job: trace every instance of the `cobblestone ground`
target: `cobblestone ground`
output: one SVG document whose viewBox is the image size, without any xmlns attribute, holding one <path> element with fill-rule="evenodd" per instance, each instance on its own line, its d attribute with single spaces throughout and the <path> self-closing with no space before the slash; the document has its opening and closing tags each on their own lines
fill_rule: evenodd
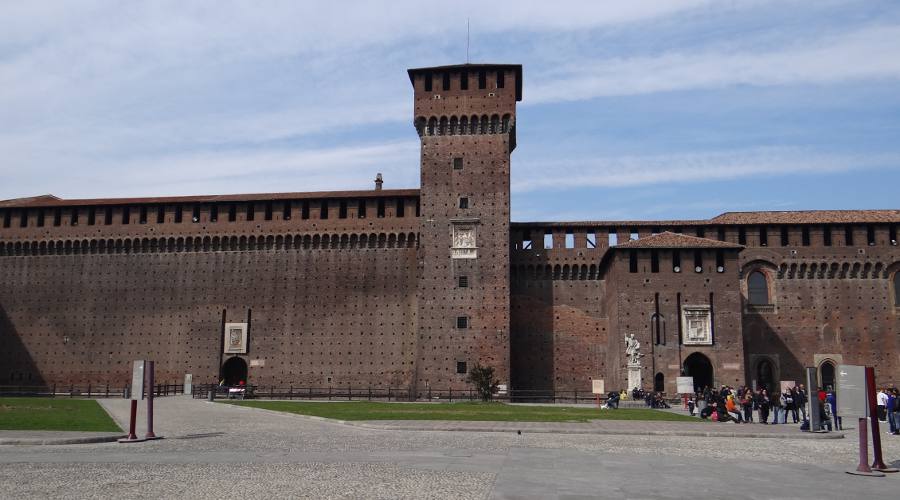
<svg viewBox="0 0 900 500">
<path fill-rule="evenodd" d="M 844 474 L 843 470 L 855 468 L 858 454 L 854 430 L 844 439 L 814 440 L 663 436 L 635 436 L 512 432 L 406 431 L 362 428 L 298 416 L 178 397 L 157 399 L 156 431 L 167 438 L 147 443 L 0 447 L 0 497 L 7 498 L 218 498 L 238 495 L 250 498 L 507 498 L 600 497 L 680 498 L 696 496 L 698 490 L 725 481 L 771 477 L 754 489 L 738 490 L 728 498 L 851 498 L 864 494 L 889 495 L 900 488 L 900 477 L 860 478 Z M 900 465 L 900 437 L 883 434 L 885 460 Z M 100 401 L 122 423 L 129 407 L 126 400 Z M 788 496 L 774 479 L 789 474 L 795 487 Z M 651 422 L 633 422 L 637 428 L 655 425 Z"/>
</svg>

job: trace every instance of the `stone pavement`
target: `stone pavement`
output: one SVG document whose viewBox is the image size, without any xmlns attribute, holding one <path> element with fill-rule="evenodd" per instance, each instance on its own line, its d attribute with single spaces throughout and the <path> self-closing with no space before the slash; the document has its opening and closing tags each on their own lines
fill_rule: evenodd
<svg viewBox="0 0 900 500">
<path fill-rule="evenodd" d="M 866 496 L 892 497 L 900 486 L 900 477 L 868 478 L 849 476 L 842 471 L 855 467 L 856 445 L 853 439 L 797 440 L 641 435 L 637 436 L 498 432 L 401 431 L 358 427 L 293 415 L 177 397 L 157 399 L 156 431 L 167 439 L 128 445 L 113 443 L 66 446 L 0 447 L 0 496 L 7 498 L 218 498 L 229 496 L 260 498 L 682 498 L 725 494 L 731 499 L 755 498 L 860 498 Z M 900 464 L 900 437 L 885 436 L 885 460 Z M 122 423 L 127 414 L 128 400 L 100 401 Z M 779 478 L 790 478 L 790 492 Z"/>
</svg>

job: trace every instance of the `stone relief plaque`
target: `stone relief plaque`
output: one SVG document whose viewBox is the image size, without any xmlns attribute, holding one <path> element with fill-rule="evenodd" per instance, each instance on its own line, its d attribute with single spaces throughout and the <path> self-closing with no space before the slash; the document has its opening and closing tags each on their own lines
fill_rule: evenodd
<svg viewBox="0 0 900 500">
<path fill-rule="evenodd" d="M 712 336 L 710 310 L 710 306 L 683 306 L 682 311 L 682 322 L 684 335 L 683 342 L 686 345 L 712 345 Z"/>
<path fill-rule="evenodd" d="M 225 328 L 225 338 L 224 353 L 229 354 L 246 354 L 247 350 L 247 323 L 226 323 Z"/>
<path fill-rule="evenodd" d="M 466 259 L 477 258 L 476 233 L 476 229 L 474 224 L 464 224 L 454 223 L 452 226 L 452 238 L 451 257 L 455 259 Z"/>
</svg>

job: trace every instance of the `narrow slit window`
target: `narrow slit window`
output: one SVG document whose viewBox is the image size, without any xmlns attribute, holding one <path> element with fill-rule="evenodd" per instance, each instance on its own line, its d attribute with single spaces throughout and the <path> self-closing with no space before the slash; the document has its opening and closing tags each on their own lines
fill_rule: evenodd
<svg viewBox="0 0 900 500">
<path fill-rule="evenodd" d="M 831 246 L 832 244 L 832 231 L 831 226 L 826 225 L 823 229 L 823 242 L 824 246 Z"/>
<path fill-rule="evenodd" d="M 399 197 L 396 201 L 396 216 L 399 217 L 404 217 L 405 215 L 405 203 L 404 199 L 400 198 Z"/>
<path fill-rule="evenodd" d="M 788 226 L 780 226 L 780 244 L 783 248 L 789 246 L 789 230 Z"/>
<path fill-rule="evenodd" d="M 234 222 L 236 221 L 237 213 L 237 208 L 235 204 L 230 204 L 228 210 L 228 221 L 230 222 Z"/>
<path fill-rule="evenodd" d="M 212 222 L 217 222 L 218 218 L 218 205 L 214 203 L 210 205 L 210 209 L 209 221 Z"/>
<path fill-rule="evenodd" d="M 305 200 L 302 202 L 301 209 L 301 218 L 302 220 L 306 220 L 310 218 L 310 204 L 309 200 Z"/>
<path fill-rule="evenodd" d="M 746 245 L 746 229 L 743 227 L 739 227 L 738 232 L 738 243 L 741 245 Z"/>
<path fill-rule="evenodd" d="M 56 226 L 60 226 L 61 224 L 62 217 L 62 213 L 61 209 L 57 208 L 54 212 L 54 218 L 53 225 Z"/>
<path fill-rule="evenodd" d="M 468 83 L 469 75 L 467 71 L 463 71 L 461 74 L 460 79 L 460 89 L 463 90 L 468 90 Z"/>
<path fill-rule="evenodd" d="M 383 198 L 379 198 L 377 202 L 377 218 L 381 218 L 385 217 L 385 202 Z"/>
<path fill-rule="evenodd" d="M 367 205 L 365 199 L 361 199 L 358 203 L 358 218 L 366 218 L 366 209 Z"/>
<path fill-rule="evenodd" d="M 505 72 L 502 70 L 498 70 L 496 74 L 496 86 L 498 89 L 506 87 L 505 86 Z"/>
<path fill-rule="evenodd" d="M 157 214 L 156 221 L 159 225 L 165 222 L 165 205 L 161 205 L 157 207 Z"/>
<path fill-rule="evenodd" d="M 845 225 L 844 230 L 845 228 L 845 246 L 853 246 L 854 242 L 853 241 L 853 226 L 851 225 Z"/>
<path fill-rule="evenodd" d="M 478 74 L 478 88 L 481 89 L 485 89 L 487 85 L 486 84 L 487 79 L 485 70 L 480 70 Z"/>
<path fill-rule="evenodd" d="M 195 223 L 200 223 L 201 209 L 200 205 L 196 204 L 192 206 L 192 222 Z"/>
<path fill-rule="evenodd" d="M 651 250 L 650 256 L 651 258 L 651 273 L 659 273 L 659 255 L 657 250 Z"/>
<path fill-rule="evenodd" d="M 328 219 L 329 213 L 328 206 L 328 202 L 327 200 L 323 200 L 320 204 L 320 219 Z"/>
<path fill-rule="evenodd" d="M 760 246 L 767 246 L 768 242 L 768 234 L 767 227 L 765 226 L 760 226 L 759 229 L 759 240 Z"/>
<path fill-rule="evenodd" d="M 246 221 L 253 221 L 255 218 L 255 208 L 254 203 L 251 202 L 246 204 Z"/>
<path fill-rule="evenodd" d="M 716 270 L 721 273 L 725 271 L 725 260 L 724 251 L 720 250 L 716 250 Z"/>
<path fill-rule="evenodd" d="M 39 209 L 37 213 L 37 219 L 36 221 L 37 227 L 44 227 L 45 221 L 45 214 L 44 209 Z"/>
<path fill-rule="evenodd" d="M 285 220 L 291 220 L 292 214 L 292 205 L 290 201 L 286 201 L 283 205 L 282 210 L 282 219 Z"/>
<path fill-rule="evenodd" d="M 264 219 L 267 221 L 271 221 L 273 218 L 273 206 L 272 202 L 268 202 L 265 204 Z"/>
<path fill-rule="evenodd" d="M 125 225 L 130 224 L 130 207 L 125 206 L 127 207 L 123 207 L 122 212 L 122 224 Z"/>
<path fill-rule="evenodd" d="M 872 246 L 876 244 L 875 231 L 874 226 L 870 225 L 869 224 L 866 228 L 867 234 L 867 245 Z"/>
<path fill-rule="evenodd" d="M 338 214 L 339 219 L 346 219 L 347 217 L 347 211 L 348 209 L 346 200 L 341 200 L 339 203 L 339 216 Z"/>
<path fill-rule="evenodd" d="M 77 208 L 72 208 L 70 214 L 70 225 L 73 226 L 77 226 L 79 223 L 79 209 Z"/>
<path fill-rule="evenodd" d="M 87 220 L 88 225 L 92 226 L 96 224 L 96 208 L 91 206 L 88 210 L 88 222 Z M 39 215 L 42 220 L 43 217 L 43 211 Z M 43 225 L 43 221 L 41 220 L 39 225 Z"/>
<path fill-rule="evenodd" d="M 890 244 L 893 245 L 897 245 L 897 230 L 896 225 L 890 225 L 889 230 L 889 236 Z"/>
<path fill-rule="evenodd" d="M 142 224 L 146 224 L 147 222 L 147 207 L 145 206 L 141 206 L 139 212 L 139 223 Z"/>
<path fill-rule="evenodd" d="M 424 86 L 424 90 L 427 92 L 431 92 L 433 89 L 433 79 L 432 74 L 428 73 L 425 76 Z"/>
<path fill-rule="evenodd" d="M 803 226 L 801 231 L 802 245 L 803 246 L 809 246 L 810 244 L 810 230 L 809 226 Z"/>
<path fill-rule="evenodd" d="M 638 257 L 636 251 L 630 251 L 628 255 L 629 255 L 629 273 L 638 273 Z"/>
<path fill-rule="evenodd" d="M 420 200 L 418 199 L 416 200 L 415 211 L 415 216 L 418 217 L 420 216 Z"/>
<path fill-rule="evenodd" d="M 104 224 L 108 226 L 112 224 L 113 222 L 113 208 L 111 207 L 106 207 L 105 211 L 104 220 Z"/>
</svg>

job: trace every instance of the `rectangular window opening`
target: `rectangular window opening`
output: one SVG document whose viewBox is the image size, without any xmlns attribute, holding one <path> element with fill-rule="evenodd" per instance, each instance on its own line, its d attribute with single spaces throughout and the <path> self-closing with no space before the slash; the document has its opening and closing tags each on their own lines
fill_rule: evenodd
<svg viewBox="0 0 900 500">
<path fill-rule="evenodd" d="M 469 75 L 467 71 L 463 71 L 460 76 L 460 89 L 463 90 L 468 90 L 468 81 Z"/>
<path fill-rule="evenodd" d="M 54 226 L 60 226 L 61 224 L 62 217 L 62 213 L 61 209 L 57 208 L 54 212 L 54 220 L 53 222 Z"/>
<path fill-rule="evenodd" d="M 28 221 L 28 214 L 26 209 L 21 209 L 20 211 L 19 222 L 19 228 L 23 228 L 27 227 Z"/>
<path fill-rule="evenodd" d="M 726 231 L 724 227 L 719 227 L 718 230 L 718 240 L 721 241 L 725 241 L 726 239 Z"/>
<path fill-rule="evenodd" d="M 201 208 L 199 204 L 196 204 L 192 206 L 192 222 L 195 223 L 199 223 L 200 221 L 201 212 Z"/>
<path fill-rule="evenodd" d="M 505 72 L 502 70 L 498 70 L 496 74 L 496 85 L 497 89 L 504 88 L 505 84 Z"/>
<path fill-rule="evenodd" d="M 486 87 L 486 71 L 484 70 L 480 70 L 478 74 L 478 88 L 481 89 L 485 89 Z"/>
<path fill-rule="evenodd" d="M 449 91 L 451 83 L 450 82 L 450 75 L 448 72 L 444 72 L 442 76 L 442 87 L 444 91 Z"/>
<path fill-rule="evenodd" d="M 139 223 L 142 224 L 146 224 L 147 222 L 147 207 L 145 206 L 141 206 L 139 210 Z"/>
<path fill-rule="evenodd" d="M 739 227 L 738 232 L 738 243 L 741 245 L 746 245 L 746 229 L 743 227 Z"/>
<path fill-rule="evenodd" d="M 826 225 L 823 229 L 823 242 L 824 246 L 831 246 L 832 244 L 832 231 L 831 226 Z"/>
<path fill-rule="evenodd" d="M 651 250 L 651 273 L 659 273 L 659 256 L 657 250 Z"/>
<path fill-rule="evenodd" d="M 431 92 L 433 89 L 433 79 L 432 74 L 428 73 L 425 76 L 424 86 L 424 90 L 427 92 Z"/>
<path fill-rule="evenodd" d="M 457 374 L 466 374 L 467 372 L 467 362 L 463 361 L 459 361 L 456 363 L 457 369 L 456 367 Z"/>
<path fill-rule="evenodd" d="M 161 205 L 157 207 L 157 213 L 156 222 L 159 224 L 163 224 L 165 221 L 165 209 L 164 205 Z"/>
<path fill-rule="evenodd" d="M 630 234 L 630 240 L 633 241 L 638 240 L 639 238 L 639 233 L 637 229 L 631 229 Z"/>
<path fill-rule="evenodd" d="M 346 200 L 341 200 L 339 203 L 339 219 L 346 219 L 347 217 L 347 211 L 348 209 Z"/>
<path fill-rule="evenodd" d="M 586 233 L 586 240 L 587 248 L 596 248 L 597 246 L 597 236 L 595 232 L 588 232 L 590 233 Z"/>
<path fill-rule="evenodd" d="M 235 204 L 230 204 L 228 208 L 228 221 L 231 222 L 235 222 L 236 220 L 237 212 L 237 208 Z"/>
<path fill-rule="evenodd" d="M 616 229 L 610 229 L 608 233 L 608 246 L 612 247 L 618 245 L 618 233 L 614 230 Z"/>
<path fill-rule="evenodd" d="M 889 236 L 890 244 L 895 246 L 898 244 L 897 241 L 897 230 L 896 225 L 890 225 L 889 230 Z"/>
<path fill-rule="evenodd" d="M 379 198 L 377 201 L 377 215 L 376 213 L 377 218 L 381 218 L 385 217 L 385 202 L 383 198 Z"/>
<path fill-rule="evenodd" d="M 803 226 L 801 231 L 802 245 L 803 246 L 809 246 L 810 244 L 810 230 L 809 226 Z"/>
<path fill-rule="evenodd" d="M 273 220 L 273 206 L 272 202 L 267 202 L 265 205 L 264 216 L 264 220 L 269 221 Z"/>
<path fill-rule="evenodd" d="M 701 238 L 705 238 L 705 228 L 703 227 L 697 227 L 696 230 L 696 236 Z"/>
<path fill-rule="evenodd" d="M 768 234 L 767 227 L 765 226 L 760 226 L 759 229 L 759 238 L 760 246 L 767 246 L 768 242 Z"/>
<path fill-rule="evenodd" d="M 638 273 L 638 259 L 637 252 L 633 250 L 629 252 L 629 273 Z"/>
<path fill-rule="evenodd" d="M 218 204 L 213 203 L 212 205 L 211 203 L 209 210 L 210 210 L 209 221 L 212 222 L 217 222 L 218 218 Z"/>
<path fill-rule="evenodd" d="M 788 226 L 780 226 L 780 244 L 783 248 L 789 246 L 789 230 Z"/>
<path fill-rule="evenodd" d="M 362 199 L 358 201 L 358 207 L 357 212 L 358 218 L 366 218 L 366 209 L 367 205 L 365 199 Z"/>
<path fill-rule="evenodd" d="M 396 216 L 399 217 L 405 217 L 405 200 L 401 198 L 396 199 Z"/>
<path fill-rule="evenodd" d="M 575 247 L 575 238 L 573 233 L 571 232 L 567 232 L 565 236 L 565 248 L 570 249 L 574 249 Z"/>
<path fill-rule="evenodd" d="M 468 276 L 459 276 L 458 279 L 458 288 L 468 288 L 469 284 Z"/>
<path fill-rule="evenodd" d="M 104 224 L 108 226 L 112 224 L 113 222 L 113 208 L 108 206 L 105 210 L 104 220 Z"/>
<path fill-rule="evenodd" d="M 9 228 L 11 224 L 11 213 L 9 210 L 5 210 L 3 214 L 3 227 L 5 228 Z"/>
<path fill-rule="evenodd" d="M 283 203 L 282 212 L 282 220 L 291 220 L 292 214 L 292 205 L 290 201 L 287 201 Z"/>
<path fill-rule="evenodd" d="M 301 218 L 302 220 L 306 220 L 310 218 L 310 204 L 309 200 L 303 200 L 303 201 L 301 205 Z"/>
<path fill-rule="evenodd" d="M 724 251 L 720 250 L 716 250 L 716 270 L 721 273 L 725 271 L 725 260 Z"/>
<path fill-rule="evenodd" d="M 174 222 L 177 223 L 182 223 L 183 219 L 183 206 L 181 205 L 177 205 L 175 206 L 174 215 Z"/>
<path fill-rule="evenodd" d="M 468 209 L 469 207 L 469 198 L 467 197 L 460 197 L 459 200 L 459 208 L 462 209 Z"/>
<path fill-rule="evenodd" d="M 37 222 L 36 220 L 37 227 L 44 227 L 45 221 L 45 214 L 44 209 L 39 209 L 37 215 Z"/>
<path fill-rule="evenodd" d="M 845 228 L 845 246 L 853 246 L 853 226 L 851 225 L 845 225 L 844 230 Z"/>
<path fill-rule="evenodd" d="M 320 219 L 328 219 L 329 212 L 328 207 L 328 202 L 327 200 L 323 200 L 320 204 Z"/>
<path fill-rule="evenodd" d="M 77 226 L 79 223 L 80 214 L 80 210 L 77 208 L 72 208 L 70 214 L 70 225 L 73 226 Z"/>
<path fill-rule="evenodd" d="M 122 225 L 126 225 L 130 224 L 130 207 L 125 206 L 127 207 L 123 207 L 122 212 Z"/>
<path fill-rule="evenodd" d="M 91 206 L 88 210 L 88 225 L 92 226 L 96 224 L 96 208 Z M 42 212 L 38 215 L 42 218 L 43 218 L 43 214 Z M 40 221 L 40 225 L 43 225 L 43 221 Z"/>
<path fill-rule="evenodd" d="M 871 246 L 875 245 L 876 241 L 875 234 L 875 230 L 874 226 L 871 225 L 867 225 L 866 229 L 867 233 L 867 245 Z"/>
<path fill-rule="evenodd" d="M 452 161 L 453 163 L 453 169 L 456 170 L 462 170 L 463 168 L 463 158 L 461 157 L 454 157 Z"/>
<path fill-rule="evenodd" d="M 544 233 L 543 244 L 543 248 L 546 249 L 552 249 L 553 247 L 553 237 L 552 232 L 548 231 Z"/>
<path fill-rule="evenodd" d="M 469 318 L 466 316 L 458 316 L 456 319 L 456 325 L 457 329 L 468 329 L 469 327 Z"/>
<path fill-rule="evenodd" d="M 255 208 L 254 203 L 251 202 L 246 204 L 246 221 L 253 221 L 255 218 Z"/>
<path fill-rule="evenodd" d="M 695 272 L 699 273 L 703 271 L 703 256 L 701 250 L 694 250 L 694 258 Z"/>
</svg>

